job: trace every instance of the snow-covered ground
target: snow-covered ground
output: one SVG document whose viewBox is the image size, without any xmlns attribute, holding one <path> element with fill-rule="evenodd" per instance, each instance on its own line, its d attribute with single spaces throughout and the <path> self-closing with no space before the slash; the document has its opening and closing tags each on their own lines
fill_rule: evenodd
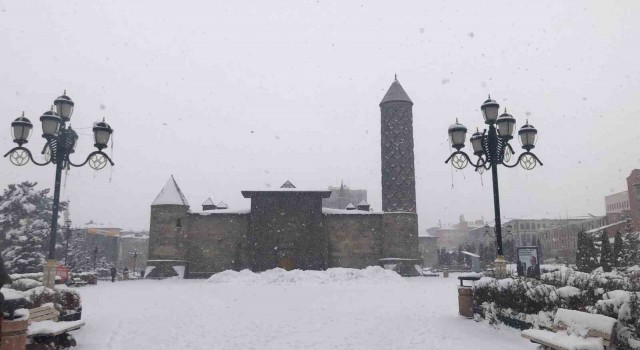
<svg viewBox="0 0 640 350">
<path fill-rule="evenodd" d="M 451 349 L 535 349 L 534 345 L 522 338 L 517 330 L 504 327 L 497 328 L 460 317 L 458 311 L 455 273 L 451 278 L 434 277 L 402 278 L 391 272 L 376 268 L 364 270 L 332 269 L 325 272 L 312 272 L 273 270 L 259 275 L 248 272 L 225 272 L 206 280 L 121 281 L 115 283 L 100 281 L 99 285 L 77 288 L 83 299 L 83 318 L 87 325 L 74 333 L 78 341 L 78 349 Z"/>
</svg>

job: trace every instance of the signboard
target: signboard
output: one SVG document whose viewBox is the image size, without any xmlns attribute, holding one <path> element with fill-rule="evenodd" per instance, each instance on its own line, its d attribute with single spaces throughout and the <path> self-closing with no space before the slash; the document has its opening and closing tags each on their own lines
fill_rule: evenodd
<svg viewBox="0 0 640 350">
<path fill-rule="evenodd" d="M 70 271 L 66 266 L 62 265 L 57 265 L 56 268 L 56 276 L 60 277 L 63 282 L 66 282 L 69 277 L 69 271 Z"/>
<path fill-rule="evenodd" d="M 521 276 L 533 278 L 540 278 L 540 269 L 538 253 L 538 246 L 528 246 L 526 247 L 517 247 L 517 270 L 518 276 Z"/>
</svg>

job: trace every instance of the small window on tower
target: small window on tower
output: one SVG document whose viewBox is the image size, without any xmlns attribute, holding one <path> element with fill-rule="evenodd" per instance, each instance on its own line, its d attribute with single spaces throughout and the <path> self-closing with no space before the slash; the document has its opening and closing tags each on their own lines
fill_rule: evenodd
<svg viewBox="0 0 640 350">
<path fill-rule="evenodd" d="M 182 228 L 182 219 L 177 219 L 176 222 L 176 228 Z"/>
</svg>

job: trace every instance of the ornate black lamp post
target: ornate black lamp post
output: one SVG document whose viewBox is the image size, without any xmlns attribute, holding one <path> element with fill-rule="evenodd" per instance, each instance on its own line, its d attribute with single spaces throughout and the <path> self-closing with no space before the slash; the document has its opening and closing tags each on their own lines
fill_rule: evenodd
<svg viewBox="0 0 640 350">
<path fill-rule="evenodd" d="M 484 119 L 489 128 L 488 134 L 486 128 L 482 133 L 478 131 L 473 134 L 470 139 L 474 153 L 478 158 L 474 164 L 467 154 L 461 150 L 465 143 L 467 128 L 456 120 L 456 123 L 451 125 L 448 130 L 451 146 L 456 149 L 444 163 L 451 161 L 452 166 L 457 169 L 463 169 L 470 163 L 478 172 L 482 173 L 490 168 L 492 172 L 493 185 L 495 220 L 495 233 L 497 248 L 497 257 L 494 263 L 496 276 L 501 277 L 506 276 L 506 263 L 503 250 L 499 196 L 498 175 L 498 165 L 503 165 L 508 168 L 513 168 L 519 164 L 527 170 L 532 170 L 539 163 L 543 165 L 536 155 L 530 152 L 535 146 L 537 139 L 537 130 L 527 122 L 520 129 L 518 133 L 522 147 L 525 151 L 520 155 L 515 163 L 508 164 L 514 152 L 509 142 L 513 137 L 516 122 L 515 118 L 506 112 L 499 116 L 499 104 L 490 97 L 482 104 L 481 108 Z"/>
<path fill-rule="evenodd" d="M 42 135 L 46 143 L 41 153 L 45 155 L 45 162 L 39 162 L 34 159 L 30 150 L 24 147 L 30 137 L 33 126 L 30 120 L 23 115 L 11 123 L 14 141 L 18 145 L 3 156 L 8 157 L 14 165 L 21 166 L 26 164 L 30 161 L 39 166 L 45 166 L 51 163 L 56 165 L 54 193 L 49 250 L 43 276 L 43 284 L 48 287 L 53 287 L 55 280 L 55 252 L 61 178 L 63 169 L 70 169 L 70 166 L 80 167 L 86 164 L 96 170 L 102 169 L 109 163 L 113 166 L 113 162 L 102 150 L 107 147 L 113 129 L 104 121 L 95 123 L 93 128 L 95 147 L 99 149 L 89 154 L 84 162 L 75 165 L 69 158 L 70 154 L 74 153 L 78 136 L 68 123 L 74 110 L 74 103 L 71 98 L 67 96 L 66 92 L 54 101 L 54 105 L 50 111 L 46 111 L 40 118 L 42 125 Z"/>
</svg>

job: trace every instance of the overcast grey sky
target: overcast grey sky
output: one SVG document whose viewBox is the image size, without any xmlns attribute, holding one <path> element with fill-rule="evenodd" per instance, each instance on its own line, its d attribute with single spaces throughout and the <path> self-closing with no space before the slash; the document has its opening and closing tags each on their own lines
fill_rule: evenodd
<svg viewBox="0 0 640 350">
<path fill-rule="evenodd" d="M 71 125 L 82 133 L 75 159 L 83 158 L 93 147 L 90 126 L 104 116 L 115 130 L 113 156 L 117 166 L 95 173 L 88 167 L 70 170 L 62 198 L 71 200 L 71 218 L 77 225 L 92 220 L 125 228 L 148 229 L 150 204 L 172 173 L 195 210 L 209 197 L 227 202 L 231 208 L 249 207 L 240 190 L 281 185 L 287 178 L 299 187 L 327 188 L 343 179 L 353 188 L 367 188 L 373 208 L 380 209 L 380 101 L 395 74 L 413 101 L 418 208 L 421 230 L 438 223 L 455 223 L 461 213 L 468 219 L 493 218 L 491 175 L 478 176 L 471 168 L 455 173 L 443 162 L 448 156 L 447 127 L 457 118 L 471 130 L 483 125 L 479 107 L 489 93 L 523 125 L 526 117 L 539 131 L 539 141 L 535 151 L 546 165 L 532 170 L 500 168 L 502 211 L 505 218 L 540 218 L 604 213 L 604 195 L 626 189 L 625 176 L 640 165 L 639 128 L 640 94 L 640 1 L 435 2 L 347 1 L 12 1 L 0 0 L 0 114 L 2 118 L 0 144 L 6 153 L 12 146 L 9 123 L 23 112 L 36 124 L 29 147 L 38 153 L 43 144 L 38 118 L 65 89 L 77 104 Z M 53 184 L 55 168 L 27 165 L 18 169 L 5 158 L 0 163 L 0 186 L 28 179 L 47 187 Z"/>
</svg>

